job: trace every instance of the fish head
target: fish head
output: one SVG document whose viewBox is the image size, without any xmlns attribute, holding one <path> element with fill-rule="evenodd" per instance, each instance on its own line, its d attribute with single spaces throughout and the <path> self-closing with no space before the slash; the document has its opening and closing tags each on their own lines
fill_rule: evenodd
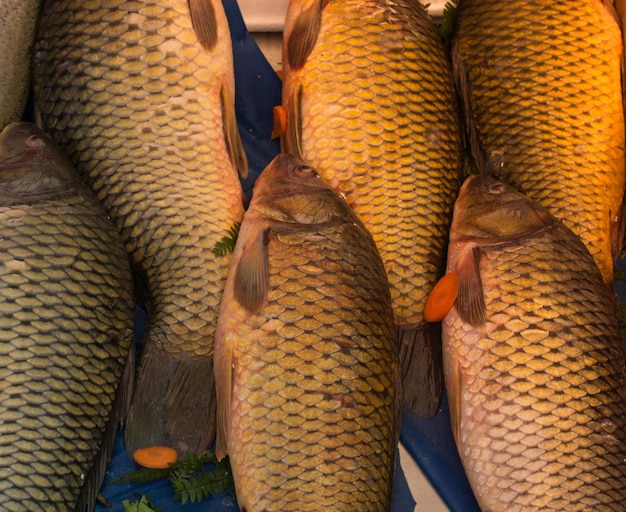
<svg viewBox="0 0 626 512">
<path fill-rule="evenodd" d="M 49 136 L 35 125 L 27 122 L 14 122 L 6 126 L 0 133 L 0 203 L 9 204 L 19 201 L 35 200 L 66 192 L 79 183 L 79 179 L 71 164 L 67 158 Z"/>
<path fill-rule="evenodd" d="M 274 158 L 257 179 L 250 208 L 255 210 L 268 221 L 283 222 L 294 224 L 314 225 L 331 222 L 335 219 L 344 219 L 352 215 L 350 208 L 344 199 L 332 189 L 320 176 L 316 169 L 289 154 L 280 154 Z"/>
<path fill-rule="evenodd" d="M 451 238 L 505 239 L 516 239 L 534 232 L 553 223 L 553 218 L 541 207 L 525 195 L 508 185 L 489 176 L 479 175 L 472 175 L 466 179 L 461 188 L 454 207 L 454 212 L 451 230 Z"/>
</svg>

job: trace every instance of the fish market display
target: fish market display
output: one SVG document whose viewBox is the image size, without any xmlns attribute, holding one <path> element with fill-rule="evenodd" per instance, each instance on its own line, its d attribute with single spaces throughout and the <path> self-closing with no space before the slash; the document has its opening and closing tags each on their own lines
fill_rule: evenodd
<svg viewBox="0 0 626 512">
<path fill-rule="evenodd" d="M 31 123 L 11 123 L 0 134 L 0 337 L 0 498 L 0 509 L 16 511 L 63 510 L 91 511 L 111 453 L 117 428 L 126 411 L 134 364 L 134 308 L 132 279 L 127 254 L 116 230 L 102 207 L 49 137 Z"/>
<path fill-rule="evenodd" d="M 591 255 L 578 237 L 541 207 L 511 187 L 487 176 L 472 176 L 462 186 L 455 207 L 450 236 L 448 272 L 457 274 L 460 288 L 456 302 L 443 321 L 443 354 L 453 433 L 467 476 L 483 511 L 623 511 L 626 500 L 626 365 L 612 298 Z"/>
<path fill-rule="evenodd" d="M 552 1 L 548 0 L 460 0 L 456 15 L 452 56 L 460 94 L 463 100 L 473 153 L 479 168 L 510 184 L 535 200 L 560 219 L 581 238 L 595 259 L 607 285 L 613 286 L 613 260 L 621 248 L 621 224 L 625 174 L 625 132 L 621 77 L 623 62 L 622 34 L 610 2 L 595 0 Z"/>
<path fill-rule="evenodd" d="M 283 106 L 286 116 L 285 150 L 299 156 L 318 170 L 323 178 L 345 197 L 373 236 L 387 271 L 401 348 L 405 401 L 408 407 L 424 416 L 432 416 L 437 412 L 443 390 L 439 324 L 423 322 L 424 301 L 443 271 L 445 248 L 452 207 L 460 182 L 462 162 L 461 132 L 451 69 L 435 27 L 424 7 L 417 0 L 351 0 L 313 1 L 291 0 L 287 11 L 283 52 Z"/>
<path fill-rule="evenodd" d="M 324 510 L 328 511 L 389 511 L 401 409 L 400 376 L 392 307 L 385 270 L 371 236 L 346 203 L 309 166 L 288 155 L 278 155 L 257 179 L 252 200 L 242 223 L 226 285 L 216 336 L 215 361 L 218 404 L 216 451 L 218 458 L 229 455 L 239 506 L 247 512 Z"/>
<path fill-rule="evenodd" d="M 146 292 L 149 320 L 140 356 L 136 386 L 124 434 L 129 454 L 143 446 L 166 445 L 176 448 L 179 453 L 207 451 L 214 439 L 213 345 L 219 305 L 231 256 L 227 253 L 214 254 L 214 248 L 243 217 L 242 191 L 236 169 L 246 173 L 246 161 L 235 122 L 232 50 L 227 21 L 220 0 L 100 1 L 56 0 L 45 4 L 36 46 L 34 73 L 34 94 L 42 123 L 69 156 L 109 213 L 119 231 L 134 264 L 138 293 Z"/>
<path fill-rule="evenodd" d="M 30 88 L 30 71 L 32 50 L 41 0 L 4 0 L 0 5 L 0 67 L 1 71 L 0 76 L 0 129 L 11 123 L 21 119 L 27 100 Z"/>
</svg>

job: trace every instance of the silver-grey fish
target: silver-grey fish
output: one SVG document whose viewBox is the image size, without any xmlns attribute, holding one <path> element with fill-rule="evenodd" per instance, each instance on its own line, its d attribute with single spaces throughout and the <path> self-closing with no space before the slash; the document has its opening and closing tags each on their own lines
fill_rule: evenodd
<svg viewBox="0 0 626 512">
<path fill-rule="evenodd" d="M 134 314 L 133 285 L 128 257 L 117 232 L 103 208 L 50 138 L 31 123 L 11 123 L 0 134 L 0 509 L 8 511 L 92 511 L 112 449 L 117 429 L 127 409 L 134 364 Z"/>
</svg>

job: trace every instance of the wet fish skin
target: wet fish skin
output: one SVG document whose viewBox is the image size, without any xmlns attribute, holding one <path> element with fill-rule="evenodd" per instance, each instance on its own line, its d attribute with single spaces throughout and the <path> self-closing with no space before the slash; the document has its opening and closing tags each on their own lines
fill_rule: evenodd
<svg viewBox="0 0 626 512">
<path fill-rule="evenodd" d="M 539 0 L 461 0 L 456 13 L 452 58 L 457 84 L 465 111 L 472 149 L 479 168 L 510 184 L 538 202 L 580 236 L 594 257 L 608 286 L 612 288 L 614 260 L 621 249 L 623 236 L 622 211 L 626 166 L 624 113 L 621 72 L 623 65 L 623 38 L 611 2 L 578 0 L 570 2 L 555 2 Z"/>
<path fill-rule="evenodd" d="M 0 75 L 0 130 L 12 122 L 19 121 L 22 117 L 30 89 L 30 70 L 33 46 L 38 18 L 40 10 L 40 0 L 4 0 L 0 5 L 0 67 L 3 71 Z"/>
<path fill-rule="evenodd" d="M 388 273 L 401 350 L 406 405 L 423 416 L 432 416 L 437 412 L 443 392 L 439 325 L 423 322 L 423 310 L 426 298 L 445 268 L 445 250 L 453 203 L 462 179 L 462 145 L 460 117 L 450 64 L 431 18 L 420 2 L 412 0 L 340 0 L 311 2 L 292 0 L 287 11 L 283 52 L 283 105 L 287 114 L 285 149 L 311 164 L 337 190 L 342 193 L 374 237 Z"/>
<path fill-rule="evenodd" d="M 344 201 L 321 180 L 315 170 L 289 155 L 279 155 L 266 167 L 255 184 L 252 200 L 243 220 L 226 286 L 216 334 L 215 366 L 218 403 L 216 456 L 229 455 L 239 506 L 248 512 L 268 511 L 384 511 L 389 509 L 401 410 L 400 374 L 390 295 L 384 267 L 371 236 Z"/>
<path fill-rule="evenodd" d="M 103 208 L 49 137 L 30 123 L 11 123 L 0 134 L 0 326 L 0 452 L 0 509 L 14 511 L 93 510 L 96 496 L 102 482 L 118 428 L 127 410 L 134 366 L 134 307 L 132 278 L 128 258 L 118 234 Z"/>
<path fill-rule="evenodd" d="M 459 278 L 459 298 L 442 323 L 444 367 L 453 431 L 463 466 L 482 510 L 527 512 L 533 510 L 622 511 L 626 500 L 626 361 L 619 335 L 613 300 L 592 257 L 578 237 L 541 207 L 511 187 L 486 176 L 472 176 L 462 186 L 455 208 L 450 235 L 448 272 L 456 272 Z"/>
<path fill-rule="evenodd" d="M 238 134 L 234 111 L 234 81 L 230 35 L 222 4 L 216 0 L 145 0 L 140 2 L 56 0 L 45 5 L 36 46 L 34 80 L 36 102 L 44 125 L 65 151 L 107 209 L 131 255 L 140 294 L 147 296 L 144 304 L 149 315 L 137 376 L 137 383 L 124 437 L 128 454 L 143 446 L 169 444 L 181 453 L 206 451 L 214 441 L 213 341 L 220 301 L 231 255 L 215 256 L 212 249 L 243 216 L 243 200 L 237 170 L 246 173 L 246 160 Z"/>
</svg>

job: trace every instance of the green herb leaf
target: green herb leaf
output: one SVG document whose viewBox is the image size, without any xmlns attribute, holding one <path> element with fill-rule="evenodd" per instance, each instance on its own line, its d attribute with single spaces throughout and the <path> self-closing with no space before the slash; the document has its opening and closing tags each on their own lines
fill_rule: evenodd
<svg viewBox="0 0 626 512">
<path fill-rule="evenodd" d="M 141 468 L 141 469 L 135 471 L 119 477 L 111 481 L 110 484 L 118 484 L 141 483 L 151 482 L 157 480 L 169 477 L 170 473 L 170 469 Z"/>
<path fill-rule="evenodd" d="M 161 509 L 153 506 L 149 497 L 142 495 L 139 501 L 136 501 L 135 496 L 128 500 L 124 500 L 122 503 L 125 512 L 161 512 Z"/>
<path fill-rule="evenodd" d="M 229 230 L 227 235 L 221 238 L 215 245 L 213 249 L 214 256 L 223 256 L 233 252 L 239 232 L 241 222 L 236 222 Z"/>
</svg>

